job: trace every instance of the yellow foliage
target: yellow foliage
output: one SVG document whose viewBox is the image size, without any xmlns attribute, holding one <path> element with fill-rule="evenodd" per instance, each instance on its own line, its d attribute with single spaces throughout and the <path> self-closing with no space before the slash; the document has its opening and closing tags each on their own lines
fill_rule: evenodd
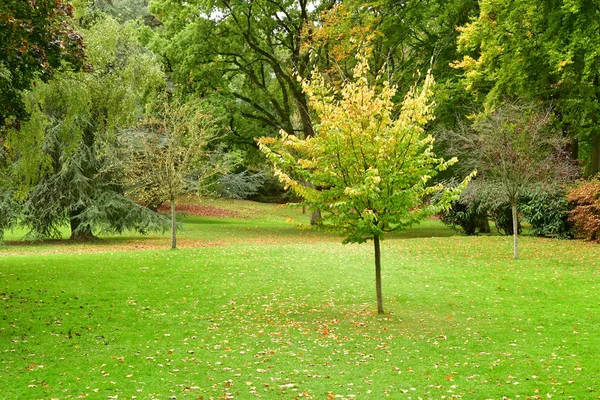
<svg viewBox="0 0 600 400">
<path fill-rule="evenodd" d="M 332 213 L 323 217 L 323 225 L 339 228 L 347 232 L 349 241 L 360 241 L 390 230 L 400 229 L 447 206 L 449 202 L 457 197 L 460 189 L 448 189 L 439 184 L 430 185 L 431 178 L 457 161 L 455 157 L 447 162 L 433 154 L 433 137 L 425 133 L 425 125 L 434 118 L 432 112 L 434 105 L 430 98 L 434 81 L 428 73 L 420 87 L 414 86 L 406 95 L 398 111 L 393 101 L 397 88 L 377 76 L 380 87 L 369 83 L 369 50 L 363 50 L 356 55 L 357 62 L 353 72 L 353 79 L 344 81 L 340 86 L 333 86 L 316 70 L 310 80 L 300 81 L 310 106 L 319 117 L 319 124 L 315 126 L 315 136 L 303 140 L 282 131 L 278 140 L 263 137 L 258 141 L 259 147 L 274 165 L 276 174 L 284 185 L 306 200 L 304 204 Z M 426 205 L 422 204 L 427 197 L 438 193 L 439 200 Z"/>
</svg>

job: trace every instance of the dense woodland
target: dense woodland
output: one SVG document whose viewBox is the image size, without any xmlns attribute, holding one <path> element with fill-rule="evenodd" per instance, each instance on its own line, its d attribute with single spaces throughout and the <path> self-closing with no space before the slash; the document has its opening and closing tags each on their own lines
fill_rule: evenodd
<svg viewBox="0 0 600 400">
<path fill-rule="evenodd" d="M 0 233 L 16 225 L 27 226 L 31 238 L 59 237 L 61 225 L 70 224 L 73 238 L 132 229 L 142 232 L 168 229 L 169 221 L 154 211 L 164 201 L 174 205 L 178 196 L 191 192 L 216 196 L 274 201 L 305 200 L 315 213 L 314 223 L 328 223 L 317 214 L 333 203 L 337 211 L 348 205 L 346 219 L 338 220 L 351 240 L 377 239 L 380 233 L 409 225 L 413 220 L 397 217 L 389 227 L 374 211 L 383 182 L 398 182 L 406 163 L 378 165 L 383 156 L 406 157 L 402 150 L 420 142 L 419 152 L 435 154 L 453 162 L 436 161 L 435 173 L 419 170 L 433 186 L 444 184 L 454 197 L 407 185 L 426 206 L 422 215 L 442 211 L 443 220 L 471 234 L 490 231 L 489 218 L 501 232 L 516 235 L 520 229 L 519 217 L 528 221 L 534 234 L 595 239 L 600 226 L 599 183 L 594 177 L 600 170 L 600 0 L 381 0 L 377 1 L 239 0 L 40 0 L 36 1 L 4 0 L 0 7 Z M 352 114 L 329 120 L 336 110 L 315 106 L 327 99 L 344 106 L 344 87 L 361 80 L 376 93 L 390 94 L 371 117 L 389 127 L 397 120 L 416 137 L 405 148 L 377 147 L 356 182 L 345 181 L 343 191 L 328 199 L 323 197 L 339 183 L 291 168 L 291 175 L 273 173 L 272 164 L 279 165 L 268 148 L 281 134 L 303 141 L 326 136 L 327 126 L 343 126 Z M 389 197 L 381 215 L 395 214 L 393 209 L 415 210 L 419 202 Z M 313 152 L 331 153 L 327 143 L 306 156 L 312 169 L 327 170 Z M 361 223 L 352 223 L 358 204 L 371 212 Z M 361 145 L 380 140 L 379 127 L 361 139 Z M 284 184 L 296 183 L 295 195 L 285 194 Z M 365 205 L 345 199 L 367 199 Z M 371 132 L 360 124 L 351 129 Z M 289 157 L 298 155 L 302 150 L 292 149 Z M 411 156 L 412 165 L 424 165 Z"/>
</svg>

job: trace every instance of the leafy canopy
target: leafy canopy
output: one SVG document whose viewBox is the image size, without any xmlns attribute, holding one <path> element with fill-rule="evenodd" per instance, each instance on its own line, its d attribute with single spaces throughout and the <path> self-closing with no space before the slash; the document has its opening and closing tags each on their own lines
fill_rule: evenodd
<svg viewBox="0 0 600 400">
<path fill-rule="evenodd" d="M 470 127 L 458 132 L 446 132 L 444 138 L 450 150 L 462 158 L 462 168 L 476 168 L 479 172 L 478 180 L 479 191 L 488 192 L 489 202 L 504 202 L 517 203 L 520 197 L 530 191 L 543 190 L 551 192 L 572 180 L 577 171 L 566 153 L 566 140 L 553 124 L 554 120 L 550 109 L 544 109 L 533 103 L 522 102 L 506 102 L 491 112 L 478 114 Z"/>
<path fill-rule="evenodd" d="M 158 216 L 142 208 L 123 195 L 124 190 L 122 182 L 123 171 L 114 169 L 109 162 L 116 145 L 116 133 L 134 123 L 158 88 L 164 87 L 165 77 L 155 57 L 137 43 L 133 26 L 119 24 L 113 17 L 96 18 L 95 24 L 84 30 L 88 61 L 93 70 L 88 72 L 58 71 L 47 83 L 39 82 L 25 97 L 27 109 L 30 119 L 22 124 L 19 130 L 10 130 L 5 143 L 6 155 L 0 162 L 8 167 L 0 169 L 0 189 L 4 194 L 0 199 L 0 210 L 9 208 L 15 210 L 15 201 L 21 205 L 17 222 L 31 229 L 31 237 L 58 237 L 65 222 L 70 221 L 73 236 L 89 236 L 93 231 L 120 232 L 126 229 L 135 229 L 142 232 L 164 228 Z M 0 219 L 0 230 L 14 222 L 15 217 Z"/>
<path fill-rule="evenodd" d="M 459 27 L 458 50 L 463 53 L 462 58 L 452 65 L 464 71 L 463 81 L 468 91 L 483 100 L 488 108 L 493 108 L 507 99 L 521 98 L 540 102 L 553 107 L 564 132 L 582 142 L 580 158 L 585 159 L 591 175 L 600 171 L 600 133 L 598 117 L 600 110 L 600 54 L 597 47 L 600 42 L 600 11 L 597 1 L 577 0 L 551 0 L 547 1 L 527 0 L 479 0 L 479 16 L 463 26 Z"/>
<path fill-rule="evenodd" d="M 158 201 L 158 205 L 165 201 L 172 201 L 178 196 L 187 193 L 200 191 L 210 176 L 220 171 L 221 164 L 210 157 L 214 154 L 207 148 L 210 142 L 215 139 L 216 120 L 198 105 L 190 102 L 182 103 L 176 99 L 169 102 L 166 95 L 155 112 L 139 123 L 137 127 L 123 132 L 120 137 L 125 153 L 121 155 L 125 179 L 133 195 L 144 202 Z"/>
<path fill-rule="evenodd" d="M 63 62 L 67 62 L 77 69 L 83 65 L 84 51 L 82 37 L 75 32 L 72 22 L 73 8 L 68 2 L 57 0 L 24 1 L 20 0 L 3 0 L 0 4 L 0 129 L 9 124 L 18 126 L 21 121 L 25 120 L 28 116 L 22 96 L 22 91 L 30 89 L 37 78 L 45 82 L 53 76 L 56 69 L 60 68 Z"/>
<path fill-rule="evenodd" d="M 399 115 L 395 118 L 393 98 L 397 89 L 386 81 L 380 90 L 368 82 L 369 65 L 364 51 L 358 55 L 353 80 L 344 81 L 340 88 L 331 88 L 321 74 L 314 73 L 311 80 L 302 80 L 303 88 L 309 99 L 309 103 L 319 119 L 314 137 L 302 139 L 282 131 L 280 138 L 260 138 L 259 146 L 273 164 L 281 182 L 305 199 L 304 204 L 325 211 L 321 226 L 342 230 L 347 236 L 344 242 L 363 242 L 388 232 L 403 229 L 447 207 L 450 201 L 457 198 L 466 181 L 457 188 L 451 189 L 432 183 L 432 178 L 456 162 L 456 158 L 446 160 L 436 157 L 432 150 L 433 137 L 425 132 L 424 125 L 432 119 L 432 104 L 429 99 L 434 79 L 428 73 L 421 91 L 414 88 L 405 96 Z M 435 197 L 436 201 L 428 201 Z"/>
</svg>

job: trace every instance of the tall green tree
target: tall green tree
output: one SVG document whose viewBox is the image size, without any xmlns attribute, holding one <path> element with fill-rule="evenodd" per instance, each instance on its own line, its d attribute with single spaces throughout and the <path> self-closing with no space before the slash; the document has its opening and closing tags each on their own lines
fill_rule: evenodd
<svg viewBox="0 0 600 400">
<path fill-rule="evenodd" d="M 73 8 L 69 3 L 61 0 L 39 0 L 35 1 L 3 0 L 0 4 L 0 135 L 7 124 L 18 127 L 28 116 L 22 96 L 24 90 L 30 89 L 35 80 L 48 81 L 65 62 L 78 69 L 84 65 L 84 48 L 82 38 L 75 30 L 72 20 Z"/>
<path fill-rule="evenodd" d="M 161 224 L 154 214 L 137 205 L 123 195 L 119 171 L 109 168 L 108 162 L 117 131 L 134 123 L 144 113 L 144 106 L 153 93 L 164 88 L 165 80 L 161 67 L 154 56 L 137 43 L 135 32 L 131 27 L 122 25 L 112 18 L 102 18 L 89 29 L 84 31 L 89 63 L 94 72 L 63 72 L 55 74 L 54 79 L 46 83 L 39 83 L 27 96 L 28 111 L 32 118 L 20 128 L 10 132 L 6 143 L 12 163 L 8 168 L 12 184 L 11 190 L 23 206 L 21 222 L 29 227 L 33 235 L 45 237 L 60 235 L 60 227 L 68 220 L 73 238 L 91 236 L 96 230 L 120 231 L 129 228 L 145 231 Z"/>
<path fill-rule="evenodd" d="M 313 75 L 310 81 L 303 81 L 303 88 L 320 122 L 316 127 L 315 136 L 303 139 L 282 130 L 280 139 L 262 138 L 259 142 L 261 149 L 273 164 L 277 175 L 286 186 L 304 199 L 303 204 L 324 211 L 320 226 L 342 231 L 346 236 L 345 242 L 363 242 L 372 239 L 374 243 L 376 286 L 378 313 L 384 313 L 382 287 L 380 241 L 385 233 L 401 230 L 448 206 L 450 201 L 457 198 L 466 181 L 456 189 L 448 189 L 439 184 L 432 184 L 432 178 L 456 162 L 456 158 L 446 161 L 435 156 L 432 150 L 433 137 L 425 133 L 424 126 L 432 117 L 432 105 L 430 101 L 432 78 L 428 75 L 422 90 L 412 90 L 404 99 L 400 114 L 395 118 L 393 98 L 397 89 L 385 81 L 380 91 L 368 81 L 369 64 L 361 51 L 351 80 L 345 81 L 339 89 L 331 88 L 322 75 Z M 437 200 L 426 200 L 437 193 Z"/>
<path fill-rule="evenodd" d="M 268 131 L 274 134 L 280 129 L 308 136 L 313 135 L 313 121 L 307 106 L 306 98 L 297 79 L 308 77 L 315 61 L 303 47 L 306 35 L 310 36 L 310 32 L 321 8 L 327 7 L 329 2 L 321 2 L 317 8 L 309 0 L 280 0 L 258 1 L 224 0 L 211 1 L 195 0 L 184 2 L 169 0 L 156 0 L 151 2 L 150 9 L 164 25 L 158 30 L 159 36 L 148 35 L 149 46 L 163 56 L 172 73 L 173 81 L 182 87 L 183 91 L 204 97 L 217 97 L 226 107 L 231 119 L 232 140 L 255 147 L 254 138 Z"/>
<path fill-rule="evenodd" d="M 319 64 L 321 68 L 333 75 L 340 71 L 351 72 L 361 39 L 367 39 L 372 43 L 373 51 L 372 61 L 374 72 L 385 66 L 390 81 L 399 87 L 399 93 L 404 93 L 410 89 L 419 73 L 424 76 L 430 68 L 436 79 L 435 95 L 437 105 L 433 124 L 455 125 L 457 114 L 469 114 L 472 107 L 472 100 L 458 83 L 459 73 L 449 65 L 458 58 L 457 45 L 458 32 L 456 27 L 467 23 L 471 16 L 476 15 L 478 4 L 477 0 L 416 0 L 398 1 L 394 0 L 372 1 L 349 0 L 340 3 L 323 14 L 323 21 L 313 34 L 311 42 L 320 54 Z"/>
<path fill-rule="evenodd" d="M 509 99 L 523 98 L 541 102 L 554 107 L 561 123 L 565 136 L 572 138 L 572 152 L 577 159 L 577 140 L 582 144 L 581 154 L 587 165 L 589 174 L 600 172 L 600 126 L 598 119 L 600 103 L 600 3 L 595 0 L 552 0 L 548 1 L 528 0 L 479 0 L 480 11 L 478 16 L 460 28 L 459 48 L 464 54 L 455 65 L 464 71 L 463 79 L 467 89 L 482 100 L 490 108 Z"/>
</svg>

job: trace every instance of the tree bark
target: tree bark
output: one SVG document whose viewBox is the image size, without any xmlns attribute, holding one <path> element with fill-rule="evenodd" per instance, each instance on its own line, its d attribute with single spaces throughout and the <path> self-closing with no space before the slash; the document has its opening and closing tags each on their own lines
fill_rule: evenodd
<svg viewBox="0 0 600 400">
<path fill-rule="evenodd" d="M 588 170 L 588 176 L 594 176 L 600 172 L 600 132 L 594 130 L 591 134 L 591 140 L 592 144 L 590 164 Z"/>
<path fill-rule="evenodd" d="M 578 163 L 579 157 L 579 140 L 576 138 L 571 138 L 568 143 L 568 148 L 567 150 L 570 157 L 572 161 L 576 164 Z"/>
<path fill-rule="evenodd" d="M 512 205 L 512 213 L 513 235 L 513 251 L 514 259 L 518 259 L 518 223 L 517 206 L 516 202 L 514 202 L 510 205 Z"/>
<path fill-rule="evenodd" d="M 310 225 L 313 226 L 317 225 L 321 219 L 321 212 L 320 210 L 316 210 L 312 212 L 310 219 Z"/>
<path fill-rule="evenodd" d="M 374 235 L 374 241 L 375 261 L 376 283 L 377 305 L 378 310 L 378 314 L 384 314 L 383 301 L 382 290 L 381 267 L 380 242 L 379 235 Z"/>
<path fill-rule="evenodd" d="M 321 219 L 321 211 L 317 209 L 313 211 L 310 217 L 310 225 L 313 226 L 317 225 Z M 307 187 L 316 188 L 314 184 L 310 182 L 306 182 Z"/>
<path fill-rule="evenodd" d="M 176 221 L 176 206 L 174 197 L 171 197 L 170 201 L 171 209 L 171 249 L 176 249 L 176 230 L 177 226 Z"/>
<path fill-rule="evenodd" d="M 76 209 L 69 211 L 69 220 L 71 233 L 70 240 L 87 240 L 94 239 L 93 233 L 90 226 L 88 224 L 85 228 L 81 228 L 81 221 L 79 217 L 81 213 L 85 211 L 84 207 L 79 207 Z"/>
</svg>

